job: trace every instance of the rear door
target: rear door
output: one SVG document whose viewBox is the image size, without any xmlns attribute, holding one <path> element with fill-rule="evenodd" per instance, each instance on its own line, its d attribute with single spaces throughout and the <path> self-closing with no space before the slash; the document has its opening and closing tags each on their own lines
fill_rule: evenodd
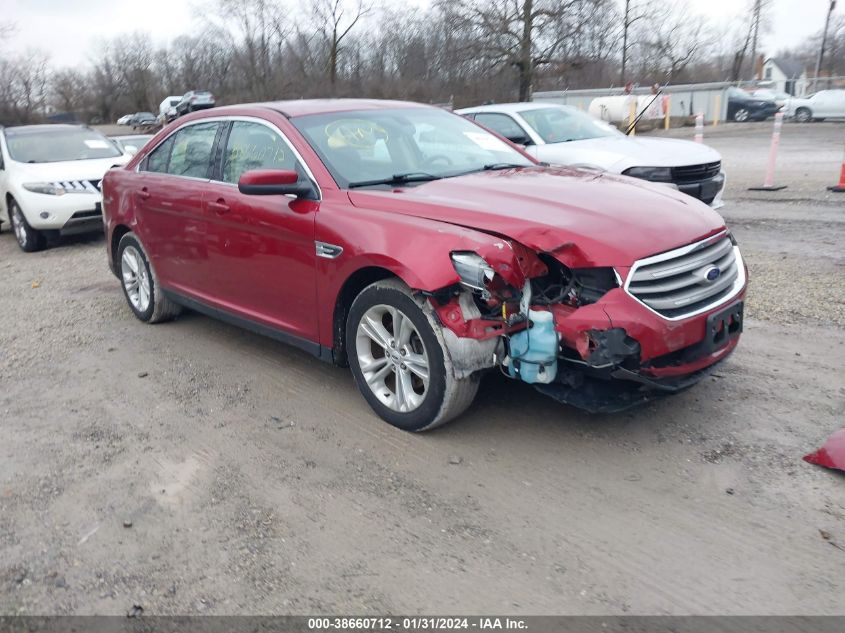
<svg viewBox="0 0 845 633">
<path fill-rule="evenodd" d="M 134 194 L 139 211 L 139 233 L 163 286 L 186 294 L 201 295 L 207 292 L 212 283 L 206 247 L 207 224 L 204 213 L 202 197 L 211 173 L 215 143 L 223 124 L 219 121 L 193 123 L 181 128 L 158 146 L 141 164 Z"/>
<path fill-rule="evenodd" d="M 208 220 L 207 253 L 215 283 L 213 302 L 230 311 L 310 341 L 318 341 L 316 313 L 316 282 L 315 217 L 320 204 L 316 201 L 295 199 L 284 195 L 250 196 L 239 193 L 237 182 L 244 171 L 259 169 L 296 169 L 303 178 L 311 176 L 300 157 L 277 127 L 261 119 L 245 117 L 230 121 L 223 136 L 214 178 L 206 188 L 203 202 Z"/>
</svg>

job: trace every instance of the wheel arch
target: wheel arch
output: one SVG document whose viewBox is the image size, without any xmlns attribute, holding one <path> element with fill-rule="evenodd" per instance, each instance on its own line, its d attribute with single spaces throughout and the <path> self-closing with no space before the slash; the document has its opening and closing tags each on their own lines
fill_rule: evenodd
<svg viewBox="0 0 845 633">
<path fill-rule="evenodd" d="M 118 246 L 122 237 L 132 231 L 129 226 L 122 224 L 117 224 L 113 230 L 109 246 L 109 253 L 111 268 L 115 275 L 117 275 L 117 263 L 116 259 Z"/>
<path fill-rule="evenodd" d="M 346 323 L 350 308 L 353 302 L 363 289 L 375 282 L 391 278 L 402 279 L 397 273 L 381 266 L 368 266 L 358 269 L 347 277 L 336 296 L 332 319 L 332 355 L 334 363 L 341 366 L 347 366 L 346 351 Z"/>
<path fill-rule="evenodd" d="M 796 108 L 795 113 L 796 118 L 800 112 L 806 112 L 808 116 L 808 121 L 813 119 L 813 114 L 812 110 L 809 106 L 805 105 L 801 105 Z"/>
</svg>

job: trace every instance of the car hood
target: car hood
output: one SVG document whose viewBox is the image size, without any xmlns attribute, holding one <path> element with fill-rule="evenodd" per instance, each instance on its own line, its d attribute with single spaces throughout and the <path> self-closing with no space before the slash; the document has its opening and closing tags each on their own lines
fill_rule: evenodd
<svg viewBox="0 0 845 633">
<path fill-rule="evenodd" d="M 476 173 L 392 190 L 351 190 L 348 195 L 355 206 L 441 221 L 511 238 L 539 252 L 551 252 L 569 266 L 629 266 L 636 260 L 700 240 L 724 228 L 722 217 L 703 203 L 669 188 L 630 178 L 583 170 L 538 167 Z"/>
<path fill-rule="evenodd" d="M 534 146 L 527 148 L 529 152 L 541 160 L 555 164 L 576 165 L 590 165 L 615 173 L 619 173 L 633 166 L 666 167 L 686 166 L 721 161 L 721 156 L 717 151 L 705 145 L 686 140 L 630 137 L 616 136 Z"/>
<path fill-rule="evenodd" d="M 47 163 L 14 163 L 15 167 L 16 180 L 23 182 L 48 182 L 82 180 L 100 180 L 108 169 L 112 167 L 126 165 L 132 157 L 126 154 L 109 158 Z"/>
</svg>

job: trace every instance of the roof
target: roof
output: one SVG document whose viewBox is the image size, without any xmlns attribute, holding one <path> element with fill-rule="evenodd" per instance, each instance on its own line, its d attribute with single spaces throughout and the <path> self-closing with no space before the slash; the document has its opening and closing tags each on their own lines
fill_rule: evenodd
<svg viewBox="0 0 845 633">
<path fill-rule="evenodd" d="M 405 108 L 436 107 L 429 105 L 405 101 L 380 100 L 368 99 L 311 99 L 309 100 L 295 100 L 248 104 L 239 107 L 248 107 L 253 106 L 275 110 L 288 117 L 294 117 L 315 114 L 322 114 L 336 112 L 366 110 L 374 110 L 388 108 Z"/>
<path fill-rule="evenodd" d="M 16 134 L 25 133 L 34 133 L 52 130 L 64 130 L 84 128 L 88 126 L 80 124 L 35 124 L 31 125 L 22 125 L 6 126 L 4 129 L 6 133 L 12 132 Z"/>
<path fill-rule="evenodd" d="M 464 108 L 456 110 L 457 113 L 463 113 L 494 112 L 517 113 L 529 110 L 544 109 L 552 107 L 567 107 L 560 104 L 545 102 L 519 102 L 516 103 L 492 104 L 468 108 Z"/>
<path fill-rule="evenodd" d="M 768 60 L 777 65 L 786 76 L 791 79 L 800 77 L 805 71 L 804 65 L 800 61 L 793 59 L 778 57 L 773 57 Z"/>
</svg>

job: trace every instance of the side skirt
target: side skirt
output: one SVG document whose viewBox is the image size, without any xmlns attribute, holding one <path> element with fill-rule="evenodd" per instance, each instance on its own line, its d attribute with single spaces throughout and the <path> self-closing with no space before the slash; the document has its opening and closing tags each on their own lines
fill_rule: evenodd
<svg viewBox="0 0 845 633">
<path fill-rule="evenodd" d="M 312 341 L 299 337 L 269 326 L 233 314 L 222 309 L 210 306 L 202 302 L 182 294 L 163 289 L 163 294 L 172 301 L 182 306 L 216 319 L 293 346 L 303 350 L 326 362 L 334 362 L 332 350 Z"/>
</svg>

